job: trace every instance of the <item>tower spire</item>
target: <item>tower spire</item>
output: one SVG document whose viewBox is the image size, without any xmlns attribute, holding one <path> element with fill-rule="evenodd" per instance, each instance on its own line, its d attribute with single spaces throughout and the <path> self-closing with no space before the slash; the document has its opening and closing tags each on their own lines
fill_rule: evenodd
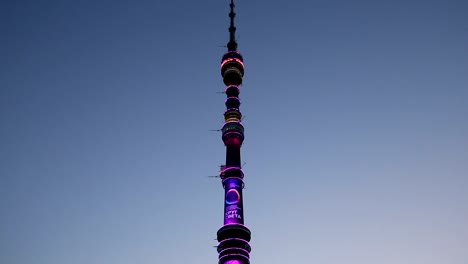
<svg viewBox="0 0 468 264">
<path fill-rule="evenodd" d="M 230 28 L 229 26 L 230 37 L 229 41 L 227 45 L 229 51 L 236 51 L 237 49 L 237 43 L 235 37 L 236 28 L 234 24 L 234 19 L 236 15 L 236 14 L 234 11 L 235 5 L 234 0 L 231 0 L 230 7 L 230 11 L 229 15 L 230 19 Z"/>
</svg>

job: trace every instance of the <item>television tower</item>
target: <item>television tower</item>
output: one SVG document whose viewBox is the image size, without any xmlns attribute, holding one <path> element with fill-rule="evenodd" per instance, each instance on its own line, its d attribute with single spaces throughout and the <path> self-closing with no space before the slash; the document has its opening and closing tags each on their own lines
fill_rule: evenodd
<svg viewBox="0 0 468 264">
<path fill-rule="evenodd" d="M 230 16 L 230 25 L 229 29 L 230 35 L 229 41 L 227 44 L 228 51 L 223 55 L 221 63 L 221 73 L 223 81 L 226 86 L 225 92 L 227 96 L 225 103 L 227 109 L 224 114 L 225 122 L 222 128 L 222 139 L 226 148 L 226 161 L 225 165 L 221 167 L 220 176 L 225 193 L 224 202 L 224 224 L 217 232 L 217 239 L 219 243 L 217 249 L 219 256 L 219 264 L 249 264 L 249 254 L 251 250 L 249 243 L 251 236 L 251 232 L 244 224 L 243 199 L 242 191 L 244 186 L 244 173 L 241 167 L 240 149 L 244 139 L 244 128 L 241 122 L 242 115 L 239 109 L 240 104 L 239 97 L 239 87 L 242 83 L 244 72 L 243 56 L 237 51 L 237 43 L 235 37 L 236 28 L 234 24 L 235 13 L 234 11 L 235 3 L 231 0 L 229 18 Z"/>
</svg>

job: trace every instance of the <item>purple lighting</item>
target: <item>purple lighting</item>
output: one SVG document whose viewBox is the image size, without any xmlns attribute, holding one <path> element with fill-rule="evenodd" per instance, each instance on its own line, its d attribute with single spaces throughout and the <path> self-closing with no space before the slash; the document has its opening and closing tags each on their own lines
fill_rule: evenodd
<svg viewBox="0 0 468 264">
<path fill-rule="evenodd" d="M 224 180 L 223 183 L 225 187 L 225 215 L 224 224 L 243 224 L 243 214 L 242 195 L 243 181 L 238 178 L 234 177 L 230 178 Z"/>
<path fill-rule="evenodd" d="M 239 203 L 240 201 L 240 195 L 238 191 L 234 189 L 230 189 L 226 194 L 226 204 L 230 205 Z"/>
<path fill-rule="evenodd" d="M 248 257 L 242 254 L 226 254 L 228 255 L 224 255 L 224 256 L 219 258 L 220 262 L 223 258 L 234 258 L 232 257 L 239 258 L 243 258 L 247 260 L 248 262 L 249 258 Z M 241 260 L 239 263 L 243 263 Z"/>
<path fill-rule="evenodd" d="M 245 263 L 239 260 L 229 260 L 225 262 L 223 263 L 225 264 L 245 264 Z"/>
</svg>

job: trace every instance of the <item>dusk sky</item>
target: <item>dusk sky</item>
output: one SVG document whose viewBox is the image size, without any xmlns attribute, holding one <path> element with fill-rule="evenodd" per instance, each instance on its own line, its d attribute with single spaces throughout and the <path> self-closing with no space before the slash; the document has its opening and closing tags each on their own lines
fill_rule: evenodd
<svg viewBox="0 0 468 264">
<path fill-rule="evenodd" d="M 240 95 L 246 135 L 241 155 L 246 177 L 244 195 L 245 222 L 252 232 L 251 264 L 468 264 L 468 0 L 389 1 L 299 0 L 279 1 L 237 0 L 236 21 L 239 50 L 244 56 L 246 73 Z M 216 174 L 226 155 L 220 132 L 209 131 L 221 128 L 225 109 L 220 63 L 229 35 L 229 0 L 181 1 L 111 1 L 5 0 L 0 6 L 0 264 L 156 264 L 217 263 L 216 232 L 223 223 L 223 190 L 219 179 L 207 177 Z"/>
</svg>

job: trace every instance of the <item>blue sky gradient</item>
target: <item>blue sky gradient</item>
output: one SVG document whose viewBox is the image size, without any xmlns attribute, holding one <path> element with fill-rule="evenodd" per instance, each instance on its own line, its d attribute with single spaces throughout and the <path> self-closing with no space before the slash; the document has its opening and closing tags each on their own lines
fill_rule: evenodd
<svg viewBox="0 0 468 264">
<path fill-rule="evenodd" d="M 468 15 L 468 1 L 339 1 L 247 1 L 237 0 L 238 47 L 245 59 L 246 73 L 240 95 L 246 136 L 242 151 L 246 181 L 244 202 L 246 222 L 253 232 L 251 263 L 390 264 L 468 264 Z M 208 131 L 222 127 L 225 96 L 219 66 L 228 38 L 228 1 L 105 1 L 45 1 L 4 1 L 0 9 L 0 222 L 0 264 L 92 264 L 217 263 L 215 235 L 223 220 L 223 191 L 219 179 L 210 178 L 224 161 L 225 151 L 219 132 Z"/>
</svg>

